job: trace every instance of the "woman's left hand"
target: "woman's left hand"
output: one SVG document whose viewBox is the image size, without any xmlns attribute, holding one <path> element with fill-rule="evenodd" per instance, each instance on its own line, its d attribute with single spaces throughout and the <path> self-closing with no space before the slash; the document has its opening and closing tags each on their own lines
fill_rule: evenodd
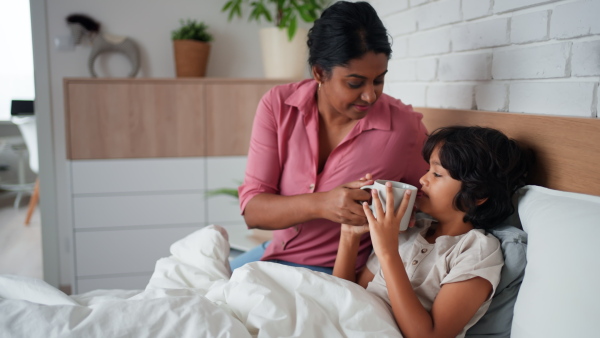
<svg viewBox="0 0 600 338">
<path fill-rule="evenodd" d="M 378 257 L 383 257 L 390 254 L 398 254 L 398 238 L 400 222 L 404 215 L 407 209 L 410 197 L 410 190 L 406 190 L 401 203 L 397 210 L 394 210 L 394 201 L 392 187 L 389 181 L 386 185 L 387 198 L 385 207 L 386 212 L 384 213 L 384 209 L 376 189 L 372 189 L 372 196 L 373 202 L 378 218 L 375 218 L 367 203 L 363 203 L 363 209 L 367 217 L 372 240 L 375 252 Z"/>
</svg>

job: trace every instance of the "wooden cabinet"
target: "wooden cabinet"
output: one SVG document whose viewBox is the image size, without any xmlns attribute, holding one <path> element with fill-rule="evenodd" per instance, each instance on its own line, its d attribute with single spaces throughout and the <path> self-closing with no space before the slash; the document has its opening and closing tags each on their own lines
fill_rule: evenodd
<svg viewBox="0 0 600 338">
<path fill-rule="evenodd" d="M 199 78 L 198 79 L 64 79 L 65 93 L 67 144 L 67 157 L 72 160 L 89 159 L 218 156 L 242 156 L 247 154 L 253 118 L 259 100 L 272 86 L 289 82 L 284 80 L 222 79 Z"/>
<path fill-rule="evenodd" d="M 80 293 L 100 288 L 136 289 L 145 287 L 158 259 L 169 255 L 169 247 L 175 241 L 208 224 L 219 224 L 233 232 L 245 231 L 237 200 L 227 196 L 206 197 L 206 190 L 227 187 L 237 187 L 243 178 L 254 112 L 262 95 L 275 85 L 288 82 L 278 80 L 189 79 L 65 79 L 67 150 L 70 167 L 72 222 L 74 246 L 74 292 Z M 231 238 L 240 237 L 238 232 Z"/>
</svg>

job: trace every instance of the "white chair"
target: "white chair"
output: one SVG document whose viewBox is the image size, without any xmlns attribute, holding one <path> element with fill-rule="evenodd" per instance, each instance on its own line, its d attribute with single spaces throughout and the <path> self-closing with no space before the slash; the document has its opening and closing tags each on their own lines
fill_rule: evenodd
<svg viewBox="0 0 600 338">
<path fill-rule="evenodd" d="M 10 121 L 18 126 L 26 145 L 29 155 L 29 166 L 34 173 L 38 174 L 39 170 L 37 135 L 36 119 L 35 116 L 12 116 Z M 29 224 L 34 210 L 39 200 L 39 175 L 35 183 L 29 205 L 25 221 L 25 225 Z M 20 163 L 19 168 L 19 184 L 24 185 L 25 170 L 24 166 Z M 23 193 L 26 190 L 19 190 L 17 194 L 17 198 L 15 202 L 16 207 L 18 205 Z"/>
</svg>

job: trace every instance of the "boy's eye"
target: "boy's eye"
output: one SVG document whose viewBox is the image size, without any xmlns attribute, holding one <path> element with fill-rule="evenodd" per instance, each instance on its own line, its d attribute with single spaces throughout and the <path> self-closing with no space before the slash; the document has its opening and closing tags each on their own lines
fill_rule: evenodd
<svg viewBox="0 0 600 338">
<path fill-rule="evenodd" d="M 432 174 L 436 177 L 441 177 L 441 175 L 435 172 Z"/>
</svg>

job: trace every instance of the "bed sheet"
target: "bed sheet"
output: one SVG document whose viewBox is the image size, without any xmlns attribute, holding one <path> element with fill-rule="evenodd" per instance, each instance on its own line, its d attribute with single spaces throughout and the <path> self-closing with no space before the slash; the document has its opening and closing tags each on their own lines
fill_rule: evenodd
<svg viewBox="0 0 600 338">
<path fill-rule="evenodd" d="M 79 295 L 69 296 L 40 280 L 6 275 L 0 276 L 0 336 L 55 337 L 89 336 L 174 337 L 401 337 L 400 333 L 386 304 L 379 298 L 353 283 L 319 272 L 267 262 L 250 263 L 236 270 L 231 274 L 228 261 L 229 245 L 226 232 L 222 227 L 211 225 L 189 235 L 171 246 L 171 256 L 158 260 L 153 274 L 145 290 L 98 290 Z"/>
</svg>

